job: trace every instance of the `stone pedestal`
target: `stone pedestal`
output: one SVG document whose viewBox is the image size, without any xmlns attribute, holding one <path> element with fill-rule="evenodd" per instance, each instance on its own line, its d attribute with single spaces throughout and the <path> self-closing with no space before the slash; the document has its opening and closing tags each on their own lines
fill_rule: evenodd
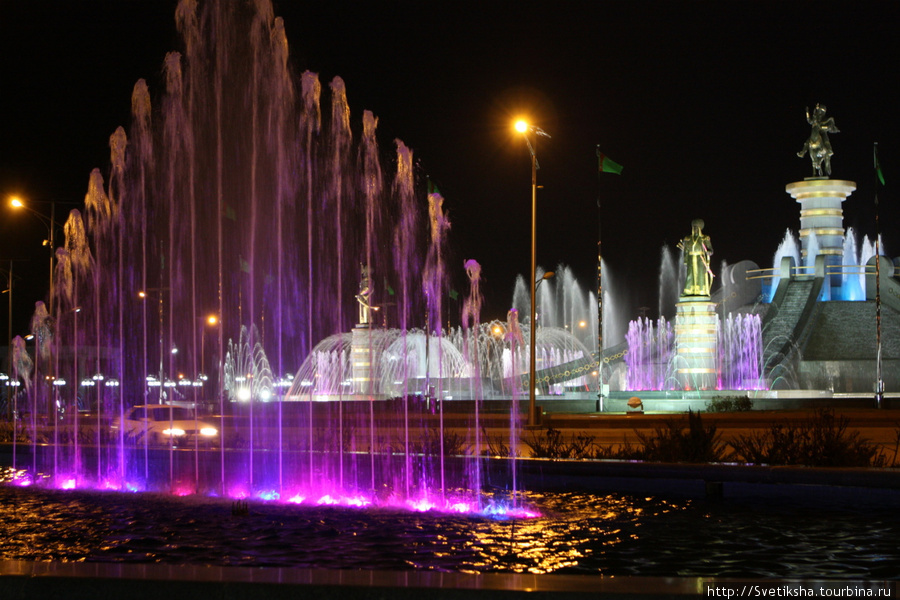
<svg viewBox="0 0 900 600">
<path fill-rule="evenodd" d="M 372 339 L 372 332 L 367 324 L 357 324 L 351 332 L 351 355 L 350 359 L 352 372 L 352 393 L 363 395 L 373 395 L 377 387 L 374 378 L 377 374 L 372 367 L 378 363 L 375 346 Z"/>
<path fill-rule="evenodd" d="M 843 221 L 842 204 L 856 188 L 855 182 L 814 177 L 788 184 L 786 190 L 800 205 L 800 231 L 802 260 L 804 264 L 814 264 L 815 256 L 806 259 L 810 251 L 810 240 L 814 232 L 818 247 L 812 250 L 817 255 L 825 255 L 826 271 L 836 271 L 832 275 L 832 285 L 840 285 L 841 276 L 836 269 L 829 269 L 828 266 L 838 266 L 842 264 L 844 230 Z"/>
<path fill-rule="evenodd" d="M 717 323 L 716 304 L 707 297 L 684 297 L 676 304 L 675 339 L 676 358 L 675 363 L 675 376 L 683 390 L 714 390 L 717 386 Z"/>
</svg>

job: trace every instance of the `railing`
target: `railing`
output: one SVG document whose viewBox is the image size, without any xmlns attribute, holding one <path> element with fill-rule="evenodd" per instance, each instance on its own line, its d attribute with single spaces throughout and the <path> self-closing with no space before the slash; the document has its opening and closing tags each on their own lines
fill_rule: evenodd
<svg viewBox="0 0 900 600">
<path fill-rule="evenodd" d="M 825 276 L 842 275 L 853 275 L 874 274 L 874 265 L 870 266 L 864 265 L 825 265 Z M 781 268 L 768 268 L 766 269 L 755 269 L 746 271 L 748 280 L 756 279 L 769 280 L 781 276 Z M 811 266 L 793 266 L 790 270 L 791 277 L 800 276 L 811 276 L 815 274 L 815 267 Z"/>
</svg>

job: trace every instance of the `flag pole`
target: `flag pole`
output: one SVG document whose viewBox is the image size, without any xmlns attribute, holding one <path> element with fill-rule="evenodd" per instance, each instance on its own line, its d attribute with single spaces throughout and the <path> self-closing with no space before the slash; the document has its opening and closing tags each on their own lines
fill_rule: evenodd
<svg viewBox="0 0 900 600">
<path fill-rule="evenodd" d="M 880 167 L 877 154 L 877 141 L 873 146 L 873 154 L 875 177 L 874 207 L 875 211 L 875 287 L 876 329 L 876 381 L 875 398 L 876 408 L 883 409 L 884 387 L 882 364 L 881 310 L 880 287 L 880 233 L 878 187 L 880 176 Z"/>
<path fill-rule="evenodd" d="M 604 364 L 603 349 L 603 311 L 602 288 L 602 262 L 601 239 L 602 226 L 601 211 L 600 175 L 605 172 L 621 174 L 623 167 L 603 154 L 600 150 L 601 146 L 597 145 L 596 152 L 598 163 L 598 194 L 597 198 L 598 216 L 598 261 L 597 266 L 598 272 L 597 289 L 598 317 L 598 375 L 599 391 L 596 407 L 598 412 L 602 412 L 604 399 L 603 390 L 603 368 Z"/>
<path fill-rule="evenodd" d="M 597 260 L 597 296 L 598 318 L 598 333 L 597 337 L 598 353 L 598 399 L 596 405 L 597 412 L 603 412 L 604 408 L 604 402 L 603 385 L 604 381 L 603 374 L 604 359 L 603 352 L 603 302 L 602 293 L 603 289 L 602 282 L 602 251 L 601 249 L 602 229 L 601 194 L 600 185 L 600 174 L 601 172 L 599 163 L 601 156 L 599 143 L 596 149 L 598 160 L 598 190 L 597 197 L 598 219 Z"/>
</svg>

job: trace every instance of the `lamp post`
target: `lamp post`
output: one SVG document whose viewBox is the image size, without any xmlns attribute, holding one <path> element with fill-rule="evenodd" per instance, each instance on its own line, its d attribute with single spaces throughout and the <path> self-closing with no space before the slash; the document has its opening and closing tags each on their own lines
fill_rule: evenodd
<svg viewBox="0 0 900 600">
<path fill-rule="evenodd" d="M 9 260 L 9 269 L 7 273 L 7 289 L 3 290 L 3 293 L 8 293 L 8 303 L 9 307 L 8 314 L 8 338 L 7 342 L 8 372 L 13 373 L 12 327 L 13 299 L 13 261 Z M 8 402 L 8 407 L 13 424 L 14 423 L 15 415 L 13 411 L 12 404 Z M 9 388 L 7 388 L 7 401 L 9 398 Z M 6 384 L 9 385 L 9 380 Z"/>
<path fill-rule="evenodd" d="M 213 328 L 219 324 L 218 316 L 214 314 L 210 314 L 203 318 L 203 325 L 201 326 L 200 337 L 200 345 L 201 349 L 200 356 L 200 363 L 199 372 L 197 376 L 199 380 L 205 383 L 208 377 L 207 377 L 205 369 L 205 343 L 206 327 Z"/>
<path fill-rule="evenodd" d="M 7 288 L 2 293 L 8 293 L 8 343 L 7 350 L 10 357 L 12 354 L 12 326 L 13 304 L 13 260 L 9 260 L 9 268 L 6 273 L 7 277 Z M 10 366 L 9 371 L 12 372 L 12 365 L 10 360 Z"/>
<path fill-rule="evenodd" d="M 165 360 L 164 343 L 164 292 L 169 291 L 170 288 L 147 288 L 149 289 L 139 291 L 137 295 L 142 300 L 146 300 L 151 292 L 156 293 L 158 297 L 159 338 L 159 385 L 160 389 L 159 396 L 159 404 L 165 404 L 164 400 L 168 393 L 164 389 L 166 385 L 164 364 Z"/>
<path fill-rule="evenodd" d="M 535 325 L 536 317 L 536 289 L 537 285 L 535 281 L 536 271 L 536 209 L 537 171 L 539 167 L 536 152 L 537 136 L 539 135 L 549 138 L 548 134 L 538 127 L 531 125 L 521 120 L 515 123 L 515 129 L 523 135 L 531 155 L 531 178 L 532 182 L 531 207 L 531 258 L 529 280 L 533 282 L 530 291 L 530 323 L 529 380 L 529 396 L 528 427 L 538 426 L 540 422 L 535 401 L 536 385 L 536 329 Z M 534 142 L 528 137 L 531 132 Z"/>
<path fill-rule="evenodd" d="M 25 201 L 18 197 L 10 197 L 10 204 L 13 208 L 26 210 L 37 218 L 48 227 L 48 238 L 43 241 L 43 245 L 48 247 L 50 252 L 49 263 L 49 300 L 48 307 L 50 316 L 54 316 L 54 273 L 55 231 L 57 227 L 55 219 L 55 210 L 56 200 L 45 200 L 29 201 L 29 203 L 46 204 L 50 204 L 50 215 L 49 219 L 39 212 L 29 207 Z M 62 202 L 65 204 L 78 204 L 73 202 Z"/>
</svg>

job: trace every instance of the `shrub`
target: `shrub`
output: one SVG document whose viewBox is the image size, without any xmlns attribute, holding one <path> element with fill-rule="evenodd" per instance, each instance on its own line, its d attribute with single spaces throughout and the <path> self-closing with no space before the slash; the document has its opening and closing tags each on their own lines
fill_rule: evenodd
<svg viewBox="0 0 900 600">
<path fill-rule="evenodd" d="M 594 437 L 582 432 L 574 434 L 566 439 L 559 430 L 549 427 L 540 433 L 529 431 L 529 438 L 522 440 L 531 450 L 532 456 L 538 458 L 565 459 L 579 459 L 593 456 Z"/>
<path fill-rule="evenodd" d="M 662 462 L 689 462 L 696 463 L 715 462 L 722 459 L 723 449 L 715 425 L 704 426 L 700 414 L 688 411 L 688 427 L 684 428 L 681 420 L 670 420 L 662 427 L 657 428 L 652 435 L 636 432 L 638 438 L 643 447 L 639 457 L 644 460 Z"/>
<path fill-rule="evenodd" d="M 493 436 L 489 434 L 487 430 L 482 425 L 482 440 L 488 447 L 482 451 L 482 455 L 486 456 L 506 458 L 510 457 L 512 453 L 510 449 L 510 438 L 508 434 L 497 434 Z M 518 456 L 518 450 L 515 455 Z"/>
<path fill-rule="evenodd" d="M 848 420 L 845 416 L 835 417 L 833 410 L 820 408 L 805 422 L 798 425 L 774 424 L 768 430 L 740 436 L 731 442 L 736 458 L 745 462 L 767 464 L 842 467 L 877 466 L 884 462 L 876 447 L 856 431 L 847 431 Z"/>
<path fill-rule="evenodd" d="M 752 400 L 745 396 L 717 396 L 712 398 L 706 407 L 706 412 L 740 412 L 752 410 Z"/>
</svg>

